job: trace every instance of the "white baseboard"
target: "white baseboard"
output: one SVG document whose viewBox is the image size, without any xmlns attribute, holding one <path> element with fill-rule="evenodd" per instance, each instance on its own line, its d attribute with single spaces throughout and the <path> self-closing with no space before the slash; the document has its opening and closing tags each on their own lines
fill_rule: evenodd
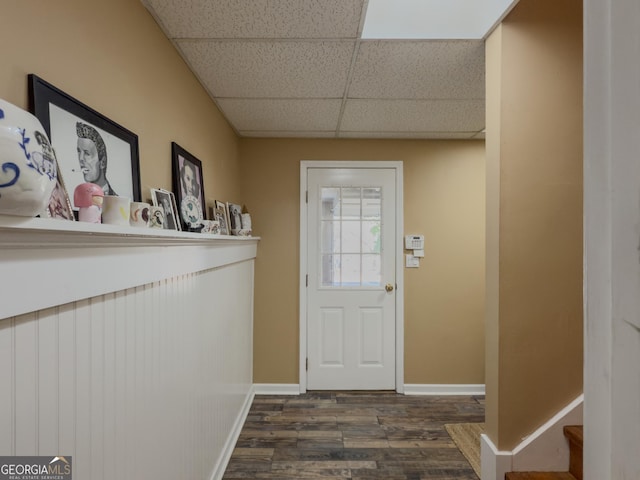
<svg viewBox="0 0 640 480">
<path fill-rule="evenodd" d="M 221 480 L 223 477 L 228 464 L 240 434 L 249 412 L 255 395 L 254 386 L 251 386 L 240 411 L 236 419 L 224 445 L 220 456 L 214 468 L 210 477 L 210 480 Z"/>
<path fill-rule="evenodd" d="M 512 451 L 499 451 L 488 436 L 485 434 L 481 434 L 481 473 L 480 478 L 483 480 L 504 480 L 506 472 L 512 471 Z"/>
<path fill-rule="evenodd" d="M 581 395 L 573 401 L 530 435 L 512 451 L 499 451 L 488 436 L 484 434 L 481 437 L 481 480 L 503 480 L 505 472 L 512 471 L 567 471 L 569 466 L 569 448 L 568 443 L 564 436 L 563 429 L 564 425 L 583 425 L 583 404 L 584 396 Z"/>
<path fill-rule="evenodd" d="M 404 395 L 485 395 L 485 384 L 404 384 Z M 300 384 L 275 384 L 267 383 L 265 384 L 254 384 L 254 391 L 256 395 L 300 395 Z"/>
<path fill-rule="evenodd" d="M 485 384 L 404 384 L 404 394 L 407 395 L 485 395 Z"/>
<path fill-rule="evenodd" d="M 254 384 L 254 390 L 255 394 L 260 395 L 300 395 L 300 384 L 267 384 Z"/>
</svg>

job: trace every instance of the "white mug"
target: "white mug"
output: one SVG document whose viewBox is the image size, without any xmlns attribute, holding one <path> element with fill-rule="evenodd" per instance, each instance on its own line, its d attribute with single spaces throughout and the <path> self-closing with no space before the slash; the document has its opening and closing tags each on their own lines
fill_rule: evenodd
<svg viewBox="0 0 640 480">
<path fill-rule="evenodd" d="M 103 200 L 102 219 L 102 223 L 116 225 L 129 225 L 130 211 L 130 206 L 131 202 L 129 198 L 125 197 L 110 195 L 105 195 Z"/>
<path fill-rule="evenodd" d="M 150 204 L 145 202 L 131 202 L 130 209 L 130 225 L 132 226 L 146 228 L 148 225 Z"/>
</svg>

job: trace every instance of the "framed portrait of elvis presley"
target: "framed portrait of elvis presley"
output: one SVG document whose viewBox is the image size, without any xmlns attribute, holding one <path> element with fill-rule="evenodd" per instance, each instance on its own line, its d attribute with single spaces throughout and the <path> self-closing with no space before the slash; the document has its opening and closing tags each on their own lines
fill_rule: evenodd
<svg viewBox="0 0 640 480">
<path fill-rule="evenodd" d="M 51 141 L 69 196 L 73 199 L 73 192 L 78 185 L 86 182 L 95 183 L 101 187 L 106 195 L 124 196 L 134 201 L 141 201 L 138 141 L 137 135 L 116 123 L 54 86 L 31 73 L 28 78 L 30 110 L 41 122 Z"/>
</svg>

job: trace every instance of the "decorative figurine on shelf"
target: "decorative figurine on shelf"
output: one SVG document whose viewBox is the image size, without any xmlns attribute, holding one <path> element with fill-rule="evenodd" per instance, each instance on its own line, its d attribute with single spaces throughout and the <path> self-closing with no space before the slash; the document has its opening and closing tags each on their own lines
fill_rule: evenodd
<svg viewBox="0 0 640 480">
<path fill-rule="evenodd" d="M 152 228 L 164 229 L 165 217 L 164 208 L 161 206 L 151 206 L 149 210 L 149 227 Z"/>
<path fill-rule="evenodd" d="M 74 195 L 74 203 L 76 207 L 79 207 L 79 221 L 94 223 L 101 223 L 101 217 L 104 192 L 100 186 L 92 183 L 82 183 L 75 188 Z"/>
<path fill-rule="evenodd" d="M 36 117 L 12 104 L 0 99 L 0 214 L 27 216 L 33 217 L 45 211 L 57 180 L 57 168 L 54 153 L 44 129 Z"/>
</svg>

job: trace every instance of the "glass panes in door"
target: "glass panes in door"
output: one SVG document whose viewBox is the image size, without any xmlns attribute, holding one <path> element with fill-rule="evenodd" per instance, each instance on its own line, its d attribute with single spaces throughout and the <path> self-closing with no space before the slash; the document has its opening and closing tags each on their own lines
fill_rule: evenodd
<svg viewBox="0 0 640 480">
<path fill-rule="evenodd" d="M 321 226 L 320 230 L 321 287 L 381 287 L 382 277 L 381 257 L 382 247 L 381 229 L 382 221 L 382 187 L 320 187 Z"/>
</svg>

